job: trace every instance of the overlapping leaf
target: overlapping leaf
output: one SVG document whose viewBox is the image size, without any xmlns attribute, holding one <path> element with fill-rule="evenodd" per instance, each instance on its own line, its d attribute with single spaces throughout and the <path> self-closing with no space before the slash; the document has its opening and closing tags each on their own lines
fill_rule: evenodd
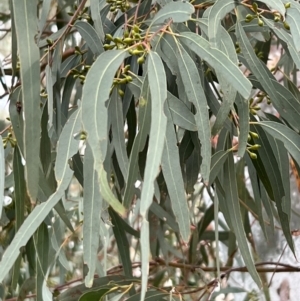
<svg viewBox="0 0 300 301">
<path fill-rule="evenodd" d="M 57 157 L 56 161 L 55 170 L 56 179 L 58 184 L 57 190 L 49 197 L 48 201 L 36 206 L 34 209 L 26 219 L 15 236 L 13 240 L 3 255 L 0 265 L 0 282 L 2 281 L 14 263 L 18 256 L 22 246 L 25 246 L 28 241 L 53 208 L 64 194 L 66 189 L 69 184 L 73 174 L 68 165 L 68 159 L 76 153 L 78 149 L 78 142 L 74 139 L 74 135 L 80 130 L 80 117 L 81 111 L 79 108 L 78 111 L 70 117 L 70 119 L 62 131 L 58 145 Z"/>
<path fill-rule="evenodd" d="M 189 32 L 185 32 L 180 34 L 179 40 L 183 42 L 187 46 L 196 54 L 204 60 L 215 69 L 221 74 L 225 77 L 227 77 L 230 83 L 244 98 L 248 99 L 252 87 L 250 81 L 243 75 L 241 71 L 224 53 L 217 49 L 213 48 L 208 44 L 210 43 L 200 36 L 194 33 Z"/>
</svg>

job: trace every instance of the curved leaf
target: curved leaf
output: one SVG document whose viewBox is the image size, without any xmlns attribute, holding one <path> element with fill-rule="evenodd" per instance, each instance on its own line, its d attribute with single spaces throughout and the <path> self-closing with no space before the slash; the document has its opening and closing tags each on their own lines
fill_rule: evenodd
<svg viewBox="0 0 300 301">
<path fill-rule="evenodd" d="M 183 22 L 188 21 L 195 10 L 193 6 L 190 3 L 186 2 L 179 2 L 181 1 L 174 2 L 172 1 L 164 6 L 155 16 L 152 21 L 150 27 L 155 24 L 159 23 L 163 23 L 167 20 L 171 18 L 172 19 L 174 23 L 179 22 Z"/>
<path fill-rule="evenodd" d="M 220 47 L 221 39 L 221 29 L 220 31 L 221 23 L 222 19 L 232 10 L 236 7 L 237 3 L 236 0 L 231 0 L 227 1 L 221 0 L 217 0 L 214 4 L 209 11 L 208 20 L 208 34 L 209 40 L 213 47 L 219 48 Z"/>
<path fill-rule="evenodd" d="M 201 153 L 202 159 L 201 168 L 201 174 L 205 182 L 209 181 L 210 163 L 211 152 L 210 133 L 210 129 L 209 118 L 207 108 L 207 104 L 206 99 L 201 82 L 197 68 L 194 62 L 182 46 L 179 43 L 178 48 L 178 64 L 183 83 L 188 100 L 193 103 L 196 109 L 195 120 L 196 121 L 199 138 L 201 145 Z"/>
<path fill-rule="evenodd" d="M 224 53 L 217 49 L 210 46 L 208 41 L 198 35 L 194 33 L 189 32 L 185 32 L 180 34 L 179 39 L 181 41 L 193 51 L 193 52 L 204 60 L 216 70 L 225 77 L 228 78 L 228 82 L 247 100 L 250 95 L 252 86 L 249 80 L 245 77 L 241 71 Z"/>
<path fill-rule="evenodd" d="M 68 186 L 72 177 L 73 173 L 68 165 L 68 159 L 72 157 L 78 150 L 78 143 L 74 138 L 75 133 L 79 132 L 80 126 L 80 115 L 81 111 L 79 108 L 76 113 L 72 115 L 62 131 L 58 144 L 57 158 L 55 168 L 55 172 L 58 185 L 57 189 L 49 198 L 47 202 L 37 205 L 24 222 L 15 236 L 13 240 L 3 255 L 0 265 L 0 283 L 5 278 L 19 254 L 21 247 L 25 246 L 28 241 L 32 236 L 39 226 L 45 219 L 64 194 L 66 189 Z"/>
<path fill-rule="evenodd" d="M 89 47 L 93 53 L 97 56 L 104 52 L 104 50 L 101 39 L 98 36 L 96 31 L 89 23 L 77 20 L 74 26 L 78 30 L 82 37 Z"/>
<path fill-rule="evenodd" d="M 247 267 L 249 272 L 256 283 L 260 288 L 262 285 L 260 278 L 255 268 L 251 254 L 248 245 L 244 228 L 241 214 L 236 181 L 234 162 L 233 158 L 233 154 L 229 154 L 229 155 L 224 165 L 224 176 L 223 183 L 226 188 L 225 193 L 226 204 L 230 219 L 229 224 L 232 228 L 232 230 L 235 234 L 238 244 L 239 249 Z M 228 146 L 230 147 L 231 140 L 230 142 L 228 138 Z"/>
<path fill-rule="evenodd" d="M 141 197 L 140 213 L 143 219 L 141 229 L 142 277 L 141 300 L 144 300 L 147 287 L 149 260 L 148 262 L 149 254 L 149 224 L 147 220 L 147 212 L 152 202 L 154 191 L 154 182 L 158 172 L 163 150 L 163 142 L 166 130 L 167 119 L 164 113 L 164 103 L 167 97 L 167 88 L 165 71 L 161 59 L 157 53 L 150 51 L 147 60 L 147 65 L 150 91 L 151 95 L 151 114 L 152 118 L 148 151 L 144 176 L 144 182 Z"/>
<path fill-rule="evenodd" d="M 171 200 L 171 206 L 177 221 L 182 239 L 186 242 L 188 241 L 190 234 L 190 229 L 189 210 L 184 190 L 184 185 L 179 158 L 179 153 L 177 145 L 176 135 L 175 135 L 173 123 L 170 119 L 170 111 L 167 115 L 168 119 L 163 152 L 162 157 L 162 169 L 168 190 L 169 195 Z"/>
</svg>

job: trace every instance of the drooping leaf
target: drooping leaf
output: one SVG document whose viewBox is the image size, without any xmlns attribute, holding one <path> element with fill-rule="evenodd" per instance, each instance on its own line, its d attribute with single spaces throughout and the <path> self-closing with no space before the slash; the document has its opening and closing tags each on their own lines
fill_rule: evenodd
<svg viewBox="0 0 300 301">
<path fill-rule="evenodd" d="M 47 225 L 46 226 L 43 222 L 39 227 L 36 233 L 35 238 L 36 256 L 37 254 L 36 261 L 36 268 L 37 274 L 36 278 L 37 298 L 38 301 L 42 301 L 44 300 L 42 294 L 42 289 L 44 278 L 45 275 L 48 267 L 49 245 L 49 237 Z"/>
<path fill-rule="evenodd" d="M 225 1 L 221 0 L 217 0 L 211 8 L 209 12 L 208 19 L 208 34 L 209 40 L 213 47 L 220 48 L 221 42 L 221 29 L 220 31 L 221 23 L 222 19 L 232 10 L 235 8 L 236 4 L 237 4 L 235 0 Z"/>
<path fill-rule="evenodd" d="M 255 76 L 263 88 L 269 95 L 272 100 L 272 103 L 277 110 L 283 118 L 289 119 L 292 125 L 299 129 L 300 127 L 300 102 L 283 86 L 278 82 L 269 70 L 260 60 L 256 55 L 241 25 L 238 21 L 237 26 L 237 36 L 239 43 L 241 49 L 244 57 L 248 64 L 251 71 Z"/>
<path fill-rule="evenodd" d="M 237 106 L 239 119 L 239 135 L 238 152 L 238 156 L 243 157 L 246 150 L 247 143 L 249 131 L 249 106 L 248 101 L 244 100 L 240 95 L 237 95 L 235 101 L 235 102 Z"/>
<path fill-rule="evenodd" d="M 169 196 L 170 196 L 172 209 L 176 218 L 183 241 L 188 241 L 190 234 L 189 207 L 188 207 L 184 190 L 184 185 L 181 170 L 179 159 L 179 153 L 173 123 L 171 119 L 171 113 L 167 111 L 167 116 L 168 118 L 163 152 L 162 157 L 162 169 L 168 190 Z"/>
<path fill-rule="evenodd" d="M 233 156 L 230 153 L 224 165 L 224 176 L 223 183 L 226 188 L 225 192 L 226 204 L 228 210 L 230 221 L 230 225 L 232 226 L 232 230 L 235 234 L 238 243 L 239 249 L 247 267 L 250 274 L 259 287 L 261 287 L 261 281 L 259 276 L 255 268 L 253 261 L 247 242 L 245 231 L 243 225 L 238 196 L 237 189 Z M 229 140 L 228 147 L 230 142 Z"/>
<path fill-rule="evenodd" d="M 266 131 L 276 139 L 282 141 L 284 145 L 287 150 L 293 157 L 297 162 L 299 165 L 300 163 L 300 137 L 297 133 L 286 126 L 282 124 L 276 122 L 270 121 L 262 121 L 258 122 L 253 122 L 253 124 L 257 124 L 262 127 L 263 127 L 265 131 Z"/>
<path fill-rule="evenodd" d="M 207 108 L 207 104 L 206 99 L 197 69 L 195 63 L 182 46 L 178 43 L 178 64 L 184 87 L 189 101 L 193 103 L 196 109 L 195 120 L 196 121 L 199 138 L 201 145 L 201 150 L 202 162 L 200 170 L 201 170 L 201 174 L 205 182 L 209 181 L 210 163 L 211 152 L 210 135 L 210 131 L 209 118 Z"/>
<path fill-rule="evenodd" d="M 28 192 L 33 202 L 35 202 L 38 190 L 36 183 L 38 182 L 39 176 L 39 152 L 40 130 L 40 121 L 41 117 L 40 104 L 40 85 L 39 50 L 35 42 L 36 26 L 37 21 L 36 14 L 36 3 L 29 1 L 21 1 L 13 0 L 15 25 L 16 27 L 18 45 L 22 45 L 22 51 L 19 52 L 21 66 L 20 71 L 22 80 L 23 108 L 25 122 L 24 127 L 24 157 L 26 161 L 25 172 Z"/>
<path fill-rule="evenodd" d="M 293 2 L 289 4 L 291 5 L 290 6 L 286 11 L 286 21 L 289 25 L 295 47 L 297 52 L 299 53 L 300 51 L 300 7 L 299 3 Z"/>
<path fill-rule="evenodd" d="M 84 248 L 83 257 L 84 263 L 86 263 L 89 269 L 88 273 L 85 278 L 85 283 L 87 287 L 91 287 L 93 283 L 96 265 L 99 242 L 100 218 L 100 213 L 102 209 L 102 198 L 100 194 L 99 186 L 98 181 L 98 176 L 97 172 L 93 169 L 94 165 L 94 160 L 92 152 L 90 147 L 88 143 L 86 144 L 83 168 L 84 178 L 84 188 L 83 211 L 84 218 L 83 229 L 83 250 Z"/>
<path fill-rule="evenodd" d="M 121 222 L 121 218 L 112 210 L 109 210 L 110 217 L 112 218 L 113 230 L 116 240 L 118 247 L 119 254 L 124 271 L 124 275 L 127 277 L 132 277 L 132 263 L 130 257 L 130 248 L 126 233 L 123 227 L 123 222 Z"/>
<path fill-rule="evenodd" d="M 56 179 L 58 183 L 57 189 L 49 198 L 47 202 L 37 205 L 24 222 L 15 236 L 13 240 L 3 255 L 2 260 L 0 263 L 0 282 L 2 281 L 14 263 L 18 256 L 22 246 L 25 246 L 28 241 L 42 222 L 43 222 L 49 213 L 58 202 L 64 194 L 66 189 L 69 184 L 73 174 L 68 165 L 68 159 L 76 153 L 78 149 L 77 142 L 74 138 L 74 135 L 79 131 L 81 119 L 80 118 L 81 109 L 74 113 L 62 131 L 58 145 L 57 157 L 56 161 L 55 170 Z"/>
<path fill-rule="evenodd" d="M 285 192 L 282 180 L 282 176 L 279 167 L 279 165 L 274 154 L 275 149 L 274 151 L 263 128 L 258 127 L 256 123 L 253 127 L 259 136 L 258 144 L 262 145 L 257 151 L 259 156 L 266 171 L 267 176 L 270 182 L 271 187 L 273 194 L 272 200 L 275 201 L 279 217 L 284 235 L 291 250 L 294 252 L 294 245 L 292 237 L 290 231 L 290 212 L 285 212 L 283 209 L 284 200 L 285 196 Z M 274 139 L 276 137 L 273 135 Z"/>
<path fill-rule="evenodd" d="M 232 62 L 228 58 L 224 53 L 217 49 L 211 47 L 208 41 L 198 35 L 194 33 L 189 32 L 185 32 L 180 34 L 179 40 L 183 42 L 187 46 L 197 55 L 207 62 L 210 65 L 224 76 L 228 78 L 230 84 L 247 100 L 250 95 L 252 86 L 249 80 L 245 77 L 237 66 Z"/>
<path fill-rule="evenodd" d="M 110 108 L 112 113 L 112 121 L 111 119 L 112 127 L 113 143 L 118 161 L 119 166 L 123 175 L 124 179 L 128 179 L 128 175 L 129 161 L 127 155 L 125 143 L 124 130 L 124 124 L 122 108 L 122 102 L 118 93 L 117 89 L 115 88 L 112 93 L 110 104 Z"/>
<path fill-rule="evenodd" d="M 161 59 L 157 53 L 151 51 L 148 55 L 147 62 L 148 75 L 151 98 L 151 114 L 152 118 L 149 143 L 148 152 L 144 177 L 144 183 L 141 196 L 141 200 L 140 213 L 143 219 L 142 222 L 141 233 L 142 257 L 142 277 L 141 300 L 143 300 L 147 288 L 148 270 L 149 264 L 148 260 L 149 254 L 149 224 L 147 220 L 147 212 L 152 202 L 154 191 L 154 181 L 157 175 L 160 162 L 163 150 L 163 142 L 166 130 L 167 119 L 164 113 L 164 103 L 167 97 L 167 89 L 165 71 Z"/>
<path fill-rule="evenodd" d="M 106 1 L 102 0 L 101 1 L 95 0 L 91 0 L 90 2 L 91 12 L 91 16 L 94 23 L 95 31 L 96 29 L 97 34 L 101 40 L 102 42 L 104 39 L 104 31 L 103 24 L 101 19 L 100 10 L 105 7 L 106 3 Z"/>
</svg>

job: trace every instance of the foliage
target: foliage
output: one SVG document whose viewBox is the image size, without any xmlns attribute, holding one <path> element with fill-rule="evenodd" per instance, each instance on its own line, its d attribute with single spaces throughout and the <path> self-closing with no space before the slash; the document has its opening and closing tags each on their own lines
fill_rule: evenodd
<svg viewBox="0 0 300 301">
<path fill-rule="evenodd" d="M 100 300 L 107 296 L 112 300 L 178 300 L 182 298 L 209 298 L 221 277 L 220 270 L 229 272 L 237 247 L 253 280 L 261 287 L 263 277 L 259 276 L 254 254 L 250 222 L 253 218 L 258 221 L 264 233 L 269 226 L 274 228 L 274 218 L 282 229 L 288 246 L 295 252 L 290 226 L 291 202 L 289 167 L 291 159 L 297 169 L 300 164 L 300 95 L 297 85 L 297 73 L 300 66 L 300 5 L 297 1 L 277 0 L 262 0 L 258 3 L 238 0 L 174 1 L 81 0 L 73 7 L 73 1 L 49 1 L 10 0 L 12 43 L 10 68 L 1 68 L 1 73 L 12 76 L 10 88 L 3 84 L 9 95 L 9 124 L 1 133 L 1 188 L 13 201 L 7 205 L 1 195 L 1 244 L 4 251 L 0 264 L 0 281 L 4 284 L 1 298 L 33 292 L 38 300 Z M 79 249 L 82 236 L 84 283 L 72 287 L 52 283 L 58 274 L 60 284 L 66 283 L 72 273 L 69 256 L 76 257 L 66 246 L 75 241 Z M 219 262 L 219 241 L 228 247 L 228 263 Z M 217 266 L 216 273 L 208 276 L 203 272 L 195 274 L 195 267 L 205 269 L 213 263 Z M 276 48 L 281 50 L 280 60 L 271 66 L 269 60 L 271 51 Z M 178 283 L 173 291 L 163 286 L 167 276 Z M 114 249 L 115 242 L 118 250 L 118 259 L 110 260 L 107 248 Z M 249 173 L 251 185 L 245 186 L 244 173 Z M 209 193 L 211 204 L 203 201 L 203 192 Z M 246 291 L 238 288 L 230 288 L 224 293 Z M 213 221 L 216 231 L 206 230 Z M 79 187 L 81 192 L 75 198 L 73 190 Z M 180 277 L 175 277 L 175 267 L 180 268 Z M 141 278 L 137 277 L 137 267 L 141 267 Z M 204 245 L 203 241 L 215 242 Z"/>
</svg>

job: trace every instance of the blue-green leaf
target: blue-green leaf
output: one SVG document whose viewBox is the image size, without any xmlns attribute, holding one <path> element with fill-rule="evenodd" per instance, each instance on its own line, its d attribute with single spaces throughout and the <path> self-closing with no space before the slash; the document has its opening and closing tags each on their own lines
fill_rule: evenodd
<svg viewBox="0 0 300 301">
<path fill-rule="evenodd" d="M 99 244 L 100 218 L 100 213 L 102 209 L 102 198 L 100 194 L 99 186 L 98 181 L 98 175 L 94 168 L 94 160 L 92 152 L 90 147 L 88 143 L 86 145 L 85 152 L 83 169 L 84 175 L 84 186 L 83 211 L 84 220 L 83 225 L 83 257 L 84 263 L 86 263 L 89 269 L 88 273 L 85 278 L 85 283 L 87 287 L 91 287 L 93 283 L 96 266 L 97 256 Z"/>
<path fill-rule="evenodd" d="M 247 100 L 250 95 L 252 86 L 249 80 L 245 77 L 241 71 L 224 53 L 217 49 L 210 46 L 209 42 L 202 37 L 194 33 L 190 32 L 185 32 L 180 34 L 179 39 L 181 41 L 190 48 L 193 52 L 204 60 L 216 70 L 225 77 L 228 78 L 228 82 Z"/>
<path fill-rule="evenodd" d="M 171 200 L 171 205 L 176 219 L 179 226 L 180 233 L 184 241 L 188 241 L 190 234 L 189 207 L 188 207 L 184 189 L 184 184 L 181 169 L 179 158 L 179 154 L 176 137 L 172 120 L 171 119 L 171 113 L 167 112 L 168 119 L 164 145 L 164 149 L 162 157 L 162 169 L 168 190 L 169 195 Z"/>
<path fill-rule="evenodd" d="M 141 234 L 142 279 L 141 296 L 141 301 L 143 300 L 147 289 L 148 271 L 149 263 L 148 259 L 149 255 L 149 224 L 147 220 L 147 212 L 152 202 L 154 191 L 154 182 L 158 172 L 163 150 L 163 143 L 166 130 L 167 119 L 164 113 L 164 103 L 167 97 L 167 88 L 165 71 L 161 59 L 157 53 L 150 51 L 148 55 L 147 61 L 148 77 L 152 103 L 151 104 L 151 114 L 152 118 L 148 151 L 144 177 L 144 182 L 141 197 L 140 213 L 143 219 L 142 221 Z"/>
<path fill-rule="evenodd" d="M 178 2 L 171 2 L 166 5 L 156 14 L 151 23 L 150 27 L 155 24 L 160 23 L 164 23 L 167 19 L 172 19 L 174 23 L 183 22 L 188 21 L 195 10 L 193 6 L 190 3 L 177 1 Z"/>
<path fill-rule="evenodd" d="M 78 20 L 74 25 L 75 29 L 76 27 L 77 29 L 88 46 L 94 54 L 94 55 L 98 56 L 102 53 L 104 52 L 102 42 L 98 35 L 96 31 L 89 23 L 81 21 Z"/>
<path fill-rule="evenodd" d="M 18 45 L 22 45 L 22 51 L 19 51 L 20 61 L 21 66 L 20 71 L 22 81 L 23 107 L 25 123 L 24 124 L 24 157 L 26 162 L 25 171 L 28 193 L 34 203 L 37 197 L 38 189 L 39 169 L 40 131 L 41 110 L 40 109 L 40 64 L 39 59 L 40 57 L 39 50 L 35 42 L 36 26 L 37 22 L 36 11 L 36 3 L 31 1 L 24 1 L 12 0 L 14 8 L 14 16 L 17 35 L 17 39 Z"/>
<path fill-rule="evenodd" d="M 228 157 L 224 165 L 224 175 L 223 184 L 226 188 L 225 193 L 225 198 L 226 200 L 225 205 L 228 211 L 230 220 L 229 222 L 236 237 L 238 244 L 239 249 L 244 260 L 248 270 L 253 279 L 257 284 L 260 288 L 262 286 L 260 278 L 255 268 L 253 260 L 248 245 L 244 228 L 241 214 L 236 181 L 234 162 L 233 155 L 231 152 Z M 228 147 L 231 143 L 228 138 Z"/>
<path fill-rule="evenodd" d="M 78 150 L 78 142 L 74 139 L 74 135 L 80 130 L 80 115 L 81 111 L 79 108 L 78 111 L 72 115 L 62 131 L 58 144 L 57 156 L 55 168 L 56 179 L 58 184 L 57 189 L 49 198 L 47 202 L 37 205 L 24 222 L 15 236 L 13 240 L 3 255 L 0 265 L 0 282 L 4 279 L 19 255 L 21 247 L 25 246 L 36 230 L 45 219 L 64 194 L 68 186 L 73 175 L 72 171 L 68 165 L 68 159 L 72 157 Z"/>
<path fill-rule="evenodd" d="M 210 128 L 208 112 L 206 99 L 201 82 L 197 68 L 194 62 L 182 46 L 178 43 L 178 64 L 185 91 L 187 95 L 189 101 L 193 103 L 196 109 L 195 120 L 196 121 L 199 138 L 201 145 L 201 154 L 202 158 L 201 169 L 201 174 L 205 182 L 209 181 L 210 163 L 211 153 L 210 132 Z"/>
<path fill-rule="evenodd" d="M 221 42 L 221 22 L 222 20 L 227 14 L 228 13 L 235 8 L 237 4 L 235 0 L 223 1 L 225 0 L 217 0 L 211 8 L 209 12 L 208 19 L 208 34 L 209 40 L 213 47 L 220 48 Z"/>
</svg>

